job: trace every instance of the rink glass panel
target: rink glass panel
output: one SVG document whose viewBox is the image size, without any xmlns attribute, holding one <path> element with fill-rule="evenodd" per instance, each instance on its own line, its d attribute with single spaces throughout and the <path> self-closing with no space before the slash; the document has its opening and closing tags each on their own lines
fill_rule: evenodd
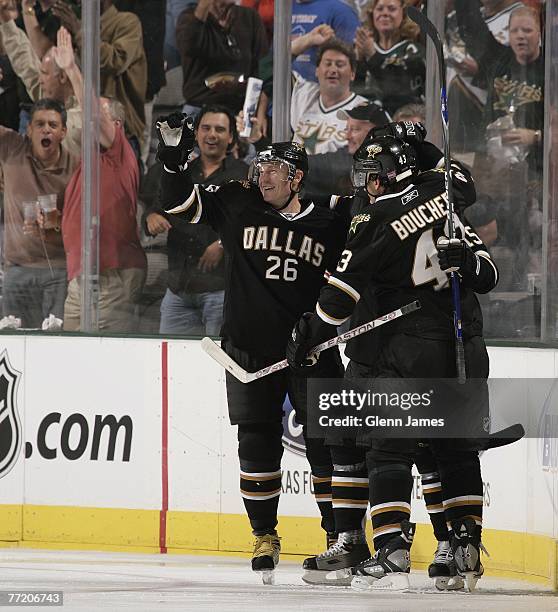
<svg viewBox="0 0 558 612">
<path fill-rule="evenodd" d="M 483 309 L 485 336 L 490 341 L 505 341 L 515 344 L 539 342 L 555 343 L 557 335 L 556 280 L 556 212 L 552 184 L 555 163 L 550 152 L 556 135 L 556 125 L 552 126 L 551 102 L 557 83 L 553 60 L 557 55 L 556 24 L 557 7 L 547 2 L 524 2 L 537 10 L 543 26 L 540 64 L 528 64 L 525 85 L 515 88 L 501 79 L 509 72 L 502 66 L 514 64 L 503 58 L 488 67 L 484 82 L 488 99 L 483 108 L 483 96 L 480 90 L 482 69 L 472 77 L 463 71 L 463 59 L 471 57 L 468 47 L 460 37 L 452 2 L 446 2 L 445 32 L 450 130 L 451 153 L 472 168 L 477 188 L 477 202 L 466 213 L 470 220 L 489 248 L 500 272 L 500 280 L 495 290 L 479 298 Z M 520 147 L 506 145 L 506 135 L 511 129 L 527 127 L 531 135 L 537 128 L 544 137 L 540 143 Z M 540 99 L 537 121 L 524 110 L 533 99 Z M 535 86 L 534 76 L 545 77 L 545 92 Z M 493 78 L 495 72 L 500 80 Z"/>
<path fill-rule="evenodd" d="M 452 19 L 446 20 L 446 36 L 448 59 L 447 77 L 449 94 L 451 142 L 453 154 L 472 167 L 477 182 L 479 201 L 470 211 L 471 220 L 486 241 L 500 270 L 500 283 L 494 291 L 485 296 L 480 296 L 485 320 L 485 335 L 489 341 L 503 341 L 515 344 L 533 343 L 556 344 L 558 336 L 558 162 L 554 149 L 558 144 L 558 109 L 553 100 L 558 99 L 558 74 L 555 61 L 558 57 L 558 6 L 550 2 L 536 2 L 531 0 L 529 4 L 543 12 L 545 59 L 544 125 L 540 128 L 544 136 L 541 148 L 541 163 L 535 166 L 525 159 L 511 159 L 491 147 L 492 159 L 487 149 L 485 134 L 477 118 L 468 113 L 467 98 L 459 97 L 455 81 L 456 72 L 453 61 L 466 51 L 452 37 Z M 147 202 L 138 197 L 137 217 L 141 243 L 147 258 L 146 280 L 125 332 L 131 335 L 158 335 L 160 320 L 160 305 L 167 287 L 168 268 L 166 240 L 164 234 L 154 239 L 144 235 L 141 220 Z M 155 164 L 156 138 L 154 124 L 157 117 L 181 108 L 183 98 L 181 88 L 181 66 L 175 66 L 167 75 L 167 85 L 155 100 L 151 124 L 152 139 L 146 169 Z M 94 307 L 98 302 L 96 287 L 96 258 L 88 255 L 84 291 Z M 98 90 L 97 80 L 85 70 L 85 91 L 92 92 Z M 95 227 L 93 216 L 99 204 L 94 188 L 90 193 L 91 227 Z M 90 323 L 81 329 L 83 333 L 120 333 L 99 331 L 93 315 Z M 81 248 L 95 253 L 94 231 Z M 90 146 L 92 137 L 90 130 L 84 129 L 85 146 Z M 99 41 L 92 40 L 91 51 L 98 56 Z M 334 178 L 340 184 L 347 183 L 348 176 L 340 174 Z M 431 125 L 429 130 L 434 136 L 439 133 L 439 126 Z M 434 92 L 427 91 L 427 104 L 432 104 Z M 91 154 L 92 164 L 98 164 L 98 156 Z M 101 259 L 103 246 L 101 241 L 98 252 Z M 100 231 L 111 231 L 101 225 Z M 447 2 L 446 13 L 452 7 Z M 428 60 L 433 61 L 433 55 L 428 54 Z M 96 0 L 89 5 L 99 6 Z"/>
</svg>

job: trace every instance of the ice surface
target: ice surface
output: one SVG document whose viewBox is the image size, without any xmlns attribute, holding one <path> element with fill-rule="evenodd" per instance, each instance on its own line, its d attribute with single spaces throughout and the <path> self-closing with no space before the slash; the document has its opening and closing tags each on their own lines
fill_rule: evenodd
<svg viewBox="0 0 558 612">
<path fill-rule="evenodd" d="M 30 550 L 13 548 L 0 550 L 0 590 L 64 590 L 64 608 L 34 607 L 30 610 L 131 610 L 135 612 L 200 610 L 226 612 L 256 610 L 267 612 L 288 610 L 329 612 L 364 611 L 453 611 L 468 610 L 478 612 L 528 610 L 532 612 L 558 610 L 558 597 L 549 591 L 522 581 L 511 581 L 486 577 L 479 581 L 477 590 L 473 594 L 437 592 L 424 572 L 412 572 L 411 577 L 412 593 L 359 593 L 343 587 L 305 585 L 301 580 L 300 563 L 282 560 L 276 572 L 276 586 L 263 586 L 260 577 L 249 570 L 249 559 L 221 556 L 171 555 Z"/>
</svg>

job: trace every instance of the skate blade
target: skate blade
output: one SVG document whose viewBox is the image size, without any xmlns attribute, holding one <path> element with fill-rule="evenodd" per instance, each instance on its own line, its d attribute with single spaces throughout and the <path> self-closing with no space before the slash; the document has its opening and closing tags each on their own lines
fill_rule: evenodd
<svg viewBox="0 0 558 612">
<path fill-rule="evenodd" d="M 335 570 L 326 571 L 328 570 L 306 570 L 302 578 L 305 583 L 315 585 L 346 586 L 350 586 L 353 578 L 350 568 Z"/>
<path fill-rule="evenodd" d="M 361 591 L 387 591 L 404 592 L 410 590 L 410 585 L 408 573 L 390 573 L 379 579 L 365 576 L 354 576 L 351 584 L 351 588 Z"/>
<path fill-rule="evenodd" d="M 468 592 L 473 592 L 480 577 L 478 573 L 474 572 L 463 572 L 462 574 L 465 580 L 466 588 Z"/>
<path fill-rule="evenodd" d="M 461 576 L 448 577 L 444 576 L 445 577 L 437 577 L 434 579 L 435 583 L 435 588 L 440 591 L 453 590 L 460 590 L 464 588 L 464 582 Z"/>
<path fill-rule="evenodd" d="M 275 585 L 275 574 L 273 569 L 265 569 L 261 570 L 254 570 L 261 575 L 262 581 L 264 585 Z"/>
</svg>

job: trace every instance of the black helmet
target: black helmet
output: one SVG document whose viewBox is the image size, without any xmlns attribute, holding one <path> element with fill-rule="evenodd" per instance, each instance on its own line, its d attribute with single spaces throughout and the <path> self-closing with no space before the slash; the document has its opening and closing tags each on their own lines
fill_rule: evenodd
<svg viewBox="0 0 558 612">
<path fill-rule="evenodd" d="M 390 136 L 382 136 L 376 138 L 366 139 L 353 156 L 353 162 L 351 178 L 354 188 L 366 188 L 370 177 L 379 178 L 381 186 L 388 187 L 418 174 L 418 167 L 415 152 L 411 145 L 397 138 Z"/>
<path fill-rule="evenodd" d="M 278 162 L 286 163 L 288 170 L 288 180 L 292 181 L 295 176 L 296 170 L 301 170 L 305 176 L 308 171 L 308 159 L 307 154 L 304 148 L 301 144 L 294 142 L 288 141 L 273 143 L 265 149 L 260 152 L 254 159 L 251 164 L 248 179 L 257 186 L 260 172 L 259 165 L 263 163 Z"/>
</svg>

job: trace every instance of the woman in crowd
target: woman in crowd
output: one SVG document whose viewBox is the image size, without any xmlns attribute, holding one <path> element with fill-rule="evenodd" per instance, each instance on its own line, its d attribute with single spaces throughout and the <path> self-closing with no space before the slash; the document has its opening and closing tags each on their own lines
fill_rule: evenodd
<svg viewBox="0 0 558 612">
<path fill-rule="evenodd" d="M 419 29 L 404 13 L 405 0 L 371 0 L 365 12 L 366 18 L 364 25 L 357 30 L 355 41 L 355 48 L 358 60 L 357 77 L 360 81 L 361 93 L 372 100 L 379 101 L 390 114 L 405 104 L 424 101 L 425 61 L 425 49 L 418 41 Z"/>
</svg>

